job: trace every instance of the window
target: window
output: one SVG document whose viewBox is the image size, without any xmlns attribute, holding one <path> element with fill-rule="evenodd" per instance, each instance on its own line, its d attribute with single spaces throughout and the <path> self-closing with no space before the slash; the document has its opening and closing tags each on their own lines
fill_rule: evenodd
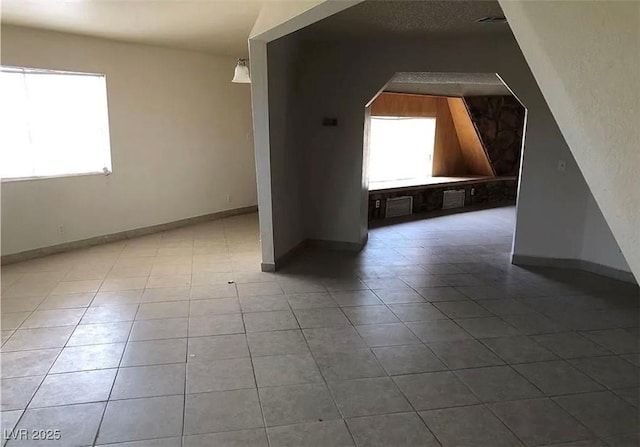
<svg viewBox="0 0 640 447">
<path fill-rule="evenodd" d="M 0 95 L 2 99 L 0 106 L 0 178 L 11 179 L 72 175 L 111 171 L 111 162 L 105 76 L 98 74 L 76 73 L 24 68 L 2 67 L 0 73 Z"/>
<path fill-rule="evenodd" d="M 385 187 L 404 186 L 419 184 L 432 175 L 432 169 L 436 118 L 372 117 L 371 123 L 369 177 L 370 183 L 370 189 L 380 189 Z"/>
</svg>

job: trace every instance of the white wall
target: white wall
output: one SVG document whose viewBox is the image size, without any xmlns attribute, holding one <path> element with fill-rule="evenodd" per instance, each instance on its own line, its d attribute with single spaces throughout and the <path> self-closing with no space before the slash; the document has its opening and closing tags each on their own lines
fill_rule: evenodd
<svg viewBox="0 0 640 447">
<path fill-rule="evenodd" d="M 611 230 L 607 224 L 600 209 L 593 196 L 589 196 L 585 211 L 585 222 L 583 234 L 583 241 L 581 255 L 580 259 L 612 267 L 619 270 L 630 271 L 631 270 L 620 249 Z"/>
<path fill-rule="evenodd" d="M 284 147 L 275 148 L 272 155 L 269 127 L 271 119 L 271 108 L 275 114 L 291 110 L 293 84 L 285 81 L 292 79 L 291 72 L 295 63 L 295 53 L 298 46 L 293 42 L 285 43 L 279 48 L 272 48 L 271 58 L 275 60 L 270 70 L 267 58 L 267 44 L 358 3 L 363 0 L 297 0 L 291 1 L 265 2 L 251 32 L 249 40 L 252 89 L 253 128 L 256 136 L 255 143 L 256 173 L 257 178 L 262 262 L 263 269 L 270 270 L 275 269 L 275 259 L 285 254 L 303 240 L 301 220 L 299 209 L 299 192 L 280 189 L 272 191 L 274 182 L 282 188 L 295 183 L 296 173 L 282 170 L 276 173 L 281 178 L 275 178 L 272 172 L 271 159 L 274 155 L 282 159 L 287 151 Z M 282 126 L 289 119 L 281 116 L 277 116 L 272 118 L 277 126 Z M 274 143 L 290 141 L 292 133 L 284 140 L 273 139 Z M 282 77 L 269 78 L 269 71 Z M 274 220 L 279 221 L 276 232 Z M 276 252 L 275 238 L 279 239 Z M 270 95 L 275 99 L 270 102 Z"/>
<path fill-rule="evenodd" d="M 280 39 L 268 44 L 269 113 L 271 182 L 274 248 L 274 255 L 276 260 L 304 240 L 303 193 L 301 186 L 301 172 L 299 168 L 302 154 L 297 145 L 297 124 L 296 115 L 302 112 L 297 106 L 298 93 L 296 74 L 299 45 L 294 39 Z"/>
<path fill-rule="evenodd" d="M 300 168 L 304 194 L 305 238 L 355 243 L 361 242 L 367 229 L 362 225 L 363 185 L 363 134 L 365 105 L 391 77 L 397 71 L 473 72 L 498 72 L 528 108 L 528 123 L 520 192 L 514 254 L 556 258 L 580 259 L 583 252 L 586 209 L 590 194 L 579 170 L 513 37 L 492 35 L 465 40 L 461 39 L 384 41 L 344 40 L 325 42 L 304 41 L 302 45 L 297 78 L 300 85 L 294 124 L 298 130 L 297 139 L 288 152 L 300 152 L 304 154 Z M 608 265 L 625 266 L 617 246 L 604 234 L 600 253 L 595 261 Z M 596 213 L 589 213 L 589 219 L 596 219 L 588 228 L 607 228 Z M 322 117 L 338 118 L 338 127 L 321 127 Z M 287 231 L 298 223 L 292 218 L 279 224 L 285 226 L 278 231 Z M 279 127 L 271 126 L 271 139 L 281 139 Z M 567 161 L 566 173 L 557 171 L 557 160 Z M 305 35 L 292 35 L 284 38 L 303 41 Z M 277 171 L 272 157 L 272 172 Z"/>
<path fill-rule="evenodd" d="M 63 70 L 105 73 L 107 81 L 113 174 L 109 176 L 97 175 L 2 183 L 2 255 L 178 220 L 257 204 L 249 85 L 230 83 L 236 59 L 206 54 L 139 45 L 3 25 L 2 30 L 2 64 Z M 58 232 L 60 225 L 64 225 L 64 235 Z"/>
<path fill-rule="evenodd" d="M 528 1 L 500 0 L 501 5 L 527 60 L 599 205 L 636 276 L 640 275 L 640 189 L 638 185 L 637 174 L 640 168 L 640 127 L 637 120 L 640 115 L 640 90 L 637 83 L 640 78 L 640 1 Z M 597 250 L 590 252 L 589 256 L 597 256 Z"/>
</svg>

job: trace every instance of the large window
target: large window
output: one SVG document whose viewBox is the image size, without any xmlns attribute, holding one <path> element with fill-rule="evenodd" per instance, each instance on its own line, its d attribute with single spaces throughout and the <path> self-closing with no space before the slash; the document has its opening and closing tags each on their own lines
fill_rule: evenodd
<svg viewBox="0 0 640 447">
<path fill-rule="evenodd" d="M 433 154 L 435 135 L 436 118 L 372 117 L 371 122 L 370 151 L 369 173 L 370 189 L 419 184 L 432 175 Z"/>
<path fill-rule="evenodd" d="M 111 171 L 111 163 L 105 76 L 98 74 L 76 73 L 8 67 L 1 67 L 0 76 L 0 179 L 14 179 L 72 175 Z"/>
</svg>

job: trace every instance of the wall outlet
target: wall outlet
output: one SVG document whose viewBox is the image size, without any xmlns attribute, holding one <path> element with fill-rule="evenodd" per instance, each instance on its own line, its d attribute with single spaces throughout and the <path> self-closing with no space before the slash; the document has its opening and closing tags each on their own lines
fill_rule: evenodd
<svg viewBox="0 0 640 447">
<path fill-rule="evenodd" d="M 226 197 L 226 201 L 227 203 L 231 203 L 232 200 L 232 196 L 231 195 L 227 195 Z"/>
<path fill-rule="evenodd" d="M 65 233 L 65 229 L 64 225 L 60 225 L 58 228 L 58 233 L 62 235 L 63 234 Z"/>
<path fill-rule="evenodd" d="M 471 188 L 470 193 L 471 196 L 474 196 L 476 192 L 476 189 L 475 188 Z"/>
<path fill-rule="evenodd" d="M 565 172 L 566 170 L 566 161 L 564 160 L 558 160 L 557 169 L 560 172 Z"/>
<path fill-rule="evenodd" d="M 381 205 L 381 201 L 379 199 L 375 201 L 375 208 L 378 209 L 379 209 Z"/>
</svg>

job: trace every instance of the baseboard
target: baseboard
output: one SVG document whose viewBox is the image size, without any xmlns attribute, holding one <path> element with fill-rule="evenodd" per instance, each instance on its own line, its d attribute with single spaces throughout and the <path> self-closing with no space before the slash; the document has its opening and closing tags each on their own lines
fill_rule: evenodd
<svg viewBox="0 0 640 447">
<path fill-rule="evenodd" d="M 356 252 L 361 250 L 366 244 L 368 240 L 368 234 L 365 234 L 361 242 L 353 242 L 333 241 L 313 239 L 306 239 L 302 241 L 277 258 L 274 263 L 261 263 L 261 270 L 264 272 L 273 272 L 278 270 L 288 263 L 293 258 L 307 247 L 316 247 L 329 250 Z"/>
<path fill-rule="evenodd" d="M 309 245 L 309 241 L 310 240 L 306 239 L 301 241 L 282 255 L 276 258 L 274 264 L 264 263 L 262 265 L 262 272 L 274 272 L 278 270 L 288 263 L 293 258 L 305 249 Z"/>
<path fill-rule="evenodd" d="M 638 284 L 633 273 L 590 261 L 578 259 L 554 258 L 533 256 L 512 254 L 512 264 L 517 265 L 547 267 L 571 269 L 581 270 L 618 280 L 628 282 L 634 284 Z"/>
<path fill-rule="evenodd" d="M 275 259 L 274 263 L 269 263 L 261 262 L 261 272 L 275 272 L 285 264 L 299 252 L 305 248 L 307 244 L 307 240 L 303 240 L 290 249 L 282 255 Z"/>
<path fill-rule="evenodd" d="M 321 248 L 329 250 L 342 251 L 357 252 L 363 249 L 366 244 L 368 240 L 368 235 L 366 235 L 361 242 L 355 242 L 333 241 L 329 240 L 309 239 L 306 241 L 309 246 Z"/>
<path fill-rule="evenodd" d="M 228 210 L 179 220 L 161 224 L 95 237 L 55 245 L 1 256 L 0 261 L 2 265 L 25 261 L 49 255 L 61 253 L 76 249 L 129 239 L 178 228 L 203 222 L 220 219 L 237 215 L 252 213 L 257 211 L 257 205 Z"/>
</svg>

